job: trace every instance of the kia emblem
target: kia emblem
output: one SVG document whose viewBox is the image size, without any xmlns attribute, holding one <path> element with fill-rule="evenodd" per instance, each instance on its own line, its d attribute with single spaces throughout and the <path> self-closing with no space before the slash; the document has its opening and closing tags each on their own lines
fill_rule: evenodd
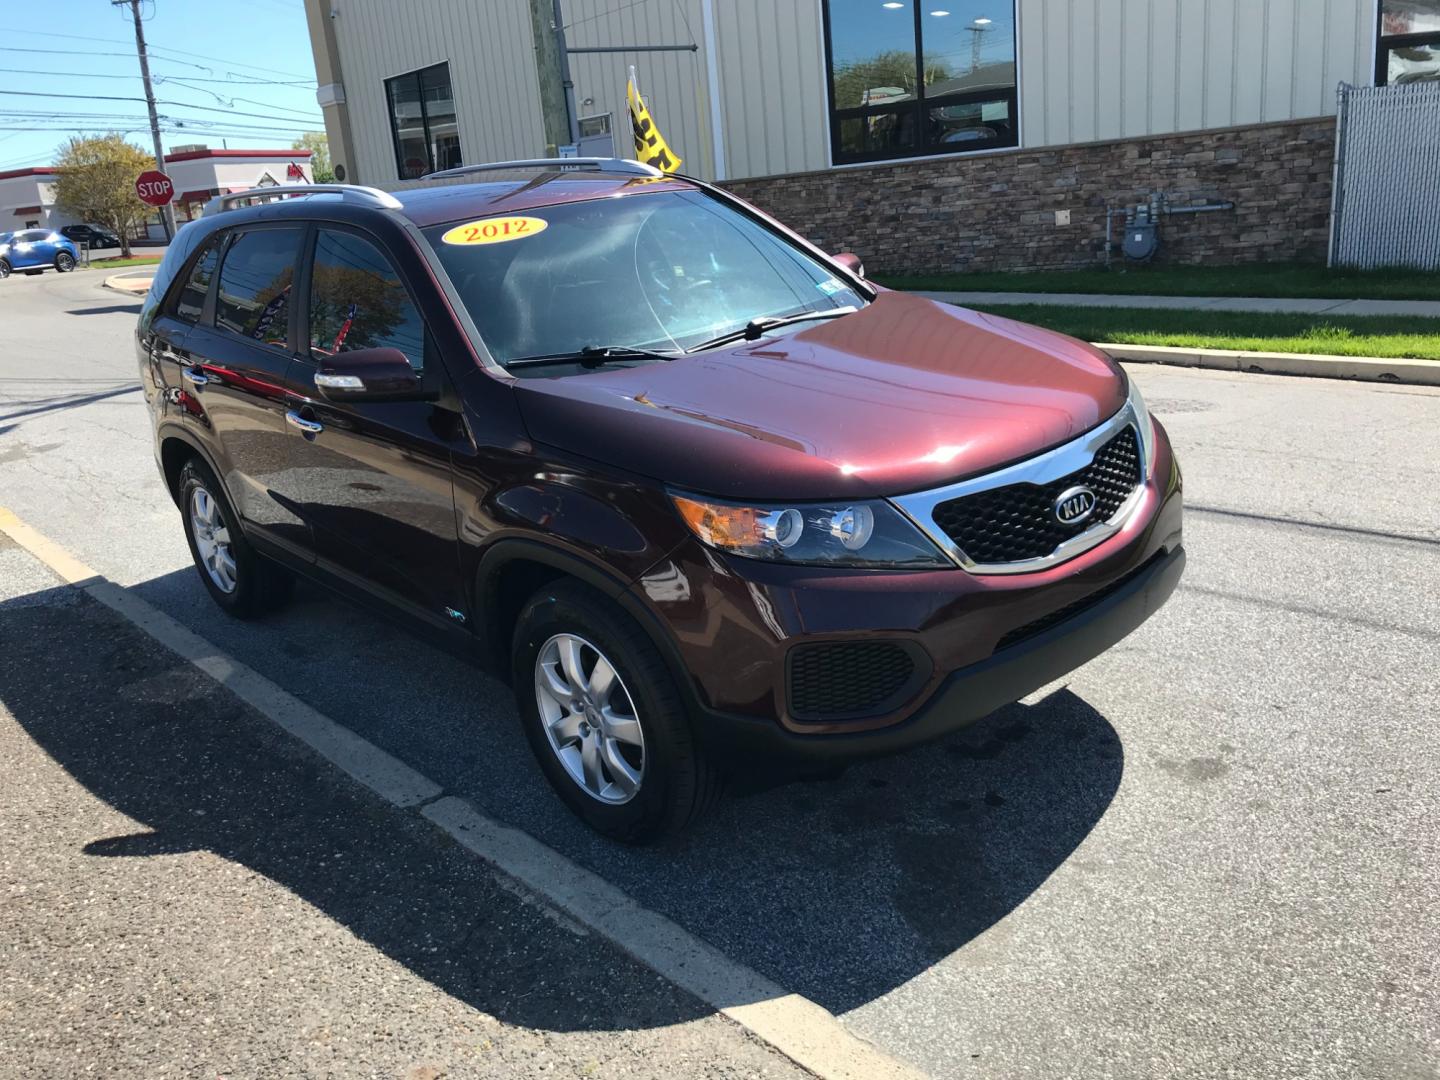
<svg viewBox="0 0 1440 1080">
<path fill-rule="evenodd" d="M 1066 525 L 1076 525 L 1088 519 L 1094 511 L 1097 504 L 1095 493 L 1086 486 L 1075 486 L 1063 492 L 1055 501 L 1053 505 L 1054 515 L 1059 522 Z"/>
</svg>

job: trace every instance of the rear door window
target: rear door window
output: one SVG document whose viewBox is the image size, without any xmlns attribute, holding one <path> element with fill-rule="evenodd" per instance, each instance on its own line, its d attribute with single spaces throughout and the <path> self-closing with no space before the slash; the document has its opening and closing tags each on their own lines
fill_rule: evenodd
<svg viewBox="0 0 1440 1080">
<path fill-rule="evenodd" d="M 193 265 L 188 276 L 177 297 L 173 312 L 177 317 L 192 323 L 200 320 L 223 245 L 224 235 L 211 239 Z"/>
<path fill-rule="evenodd" d="M 291 292 L 303 229 L 296 228 L 275 228 L 240 232 L 234 235 L 225 253 L 219 276 L 215 315 L 216 327 L 279 350 L 288 351 Z"/>
<path fill-rule="evenodd" d="M 315 361 L 342 351 L 383 347 L 397 348 L 418 372 L 423 366 L 425 331 L 424 323 L 391 260 L 370 241 L 349 232 L 320 229 L 317 234 L 310 289 L 310 350 Z"/>
</svg>

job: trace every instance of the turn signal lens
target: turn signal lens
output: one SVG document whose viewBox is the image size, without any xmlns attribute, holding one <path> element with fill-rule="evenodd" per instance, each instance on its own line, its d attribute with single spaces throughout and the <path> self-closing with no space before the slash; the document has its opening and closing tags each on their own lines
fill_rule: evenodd
<svg viewBox="0 0 1440 1080">
<path fill-rule="evenodd" d="M 759 506 L 729 503 L 672 493 L 672 498 L 684 522 L 703 543 L 718 549 L 751 558 L 814 564 L 835 564 L 876 568 L 932 568 L 953 566 L 918 528 L 886 502 L 878 500 L 848 505 Z"/>
</svg>

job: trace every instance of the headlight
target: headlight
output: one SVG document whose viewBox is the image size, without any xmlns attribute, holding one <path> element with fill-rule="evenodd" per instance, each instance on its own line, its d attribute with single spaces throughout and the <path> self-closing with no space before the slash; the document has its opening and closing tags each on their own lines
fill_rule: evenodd
<svg viewBox="0 0 1440 1080">
<path fill-rule="evenodd" d="M 796 563 L 878 568 L 948 568 L 954 566 L 922 532 L 890 504 L 879 500 L 829 504 L 759 505 L 724 502 L 687 495 L 671 494 L 682 519 L 701 541 L 714 548 L 750 558 Z"/>
<path fill-rule="evenodd" d="M 1154 426 L 1137 382 L 1127 374 L 1128 388 L 1128 401 L 1138 428 L 1143 476 L 1148 478 L 1154 459 L 1156 440 Z"/>
</svg>

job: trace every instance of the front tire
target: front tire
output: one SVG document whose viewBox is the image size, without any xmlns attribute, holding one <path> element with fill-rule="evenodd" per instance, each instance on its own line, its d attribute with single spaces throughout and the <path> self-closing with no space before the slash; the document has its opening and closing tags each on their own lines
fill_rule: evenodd
<svg viewBox="0 0 1440 1080">
<path fill-rule="evenodd" d="M 181 469 L 178 481 L 178 493 L 186 537 L 202 582 L 214 601 L 228 613 L 242 619 L 254 618 L 283 606 L 293 592 L 294 578 L 282 568 L 259 554 L 244 536 L 236 515 L 217 480 L 204 464 L 193 458 Z"/>
<path fill-rule="evenodd" d="M 61 273 L 67 273 L 73 271 L 76 265 L 75 258 L 68 253 L 62 251 L 55 256 L 54 265 L 56 270 Z"/>
<path fill-rule="evenodd" d="M 644 844 L 684 831 L 713 807 L 722 787 L 721 775 L 696 743 L 687 709 L 670 670 L 643 630 L 610 600 L 577 582 L 561 581 L 540 590 L 524 605 L 513 638 L 513 687 L 526 736 L 548 781 L 572 812 L 600 834 L 626 843 Z"/>
<path fill-rule="evenodd" d="M 7 259 L 0 258 L 0 280 L 6 279 L 10 276 L 12 269 L 11 265 Z"/>
</svg>

